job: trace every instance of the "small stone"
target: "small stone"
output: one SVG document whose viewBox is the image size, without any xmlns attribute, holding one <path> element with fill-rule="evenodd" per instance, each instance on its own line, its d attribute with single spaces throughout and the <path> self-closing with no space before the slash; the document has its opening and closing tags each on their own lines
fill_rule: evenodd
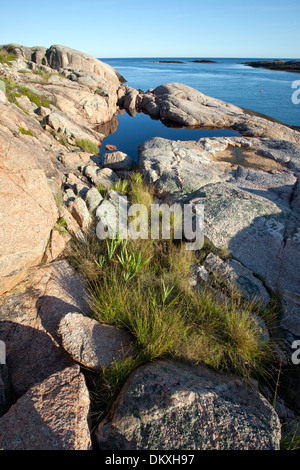
<svg viewBox="0 0 300 470">
<path fill-rule="evenodd" d="M 106 150 L 111 151 L 116 151 L 117 149 L 117 147 L 115 145 L 107 144 L 105 147 Z"/>
<path fill-rule="evenodd" d="M 93 213 L 95 212 L 97 208 L 103 200 L 103 198 L 97 189 L 93 187 L 94 188 L 89 189 L 86 194 L 85 197 L 85 201 L 88 208 L 91 213 Z"/>
<path fill-rule="evenodd" d="M 77 197 L 73 203 L 72 201 L 71 211 L 72 215 L 78 223 L 81 228 L 84 229 L 88 228 L 91 223 L 91 217 L 88 210 L 84 200 L 79 197 Z"/>
<path fill-rule="evenodd" d="M 130 156 L 122 152 L 118 151 L 116 152 L 108 153 L 104 154 L 104 167 L 110 168 L 111 169 L 115 171 L 130 170 L 132 170 L 134 166 L 134 162 Z"/>
<path fill-rule="evenodd" d="M 111 169 L 107 168 L 100 169 L 94 166 L 88 165 L 90 166 L 85 167 L 84 172 L 85 176 L 87 176 L 92 182 L 95 186 L 102 186 L 108 189 L 109 189 L 118 181 L 118 177 Z"/>
<path fill-rule="evenodd" d="M 103 324 L 83 315 L 76 313 L 68 313 L 61 321 L 59 325 L 58 333 L 61 338 L 63 348 L 69 353 L 73 360 L 86 367 L 95 370 L 101 370 L 102 367 L 109 367 L 117 359 L 123 358 L 133 351 L 131 345 L 132 341 L 132 337 L 125 331 L 110 325 Z"/>
</svg>

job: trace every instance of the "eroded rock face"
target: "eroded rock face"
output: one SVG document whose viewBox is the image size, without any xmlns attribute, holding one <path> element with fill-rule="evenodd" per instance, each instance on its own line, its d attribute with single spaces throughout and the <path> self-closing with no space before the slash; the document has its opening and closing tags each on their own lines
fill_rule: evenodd
<svg viewBox="0 0 300 470">
<path fill-rule="evenodd" d="M 230 260 L 224 261 L 214 254 L 210 253 L 205 260 L 205 267 L 210 271 L 217 274 L 222 277 L 222 279 L 226 280 L 237 290 L 241 293 L 243 298 L 249 301 L 253 301 L 256 300 L 263 308 L 267 306 L 270 301 L 270 297 L 260 280 L 254 277 L 252 273 L 240 263 L 234 260 Z"/>
<path fill-rule="evenodd" d="M 11 107 L 0 105 L 0 217 L 1 221 L 0 234 L 0 293 L 7 291 L 25 277 L 28 268 L 38 264 L 42 258 L 58 213 L 54 195 L 60 184 L 60 178 L 53 164 L 53 154 L 45 152 L 45 146 L 49 145 L 46 136 L 44 141 L 28 135 L 22 135 L 18 129 L 22 127 L 29 130 L 38 137 L 42 130 L 37 122 L 20 111 L 15 106 Z"/>
<path fill-rule="evenodd" d="M 96 430 L 96 438 L 100 449 L 127 450 L 139 449 L 150 450 L 256 450 L 279 449 L 281 435 L 279 418 L 272 407 L 251 384 L 246 385 L 238 377 L 215 374 L 204 367 L 194 367 L 168 362 L 159 362 L 139 368 L 128 380 L 109 414 Z"/>
<path fill-rule="evenodd" d="M 84 378 L 78 366 L 71 367 L 52 375 L 46 380 L 32 387 L 24 396 L 20 398 L 0 420 L 0 448 L 6 450 L 91 450 L 91 441 L 88 423 L 88 417 L 90 404 L 89 395 Z"/>
<path fill-rule="evenodd" d="M 35 271 L 24 281 L 8 293 L 1 296 L 0 301 L 0 339 L 6 343 L 7 364 L 10 374 L 13 396 L 20 397 L 32 386 L 46 379 L 52 374 L 72 365 L 73 361 L 60 345 L 58 331 L 59 324 L 63 317 L 71 311 L 89 314 L 90 309 L 86 299 L 88 294 L 86 285 L 82 277 L 75 273 L 67 261 L 63 260 L 52 263 Z"/>
</svg>

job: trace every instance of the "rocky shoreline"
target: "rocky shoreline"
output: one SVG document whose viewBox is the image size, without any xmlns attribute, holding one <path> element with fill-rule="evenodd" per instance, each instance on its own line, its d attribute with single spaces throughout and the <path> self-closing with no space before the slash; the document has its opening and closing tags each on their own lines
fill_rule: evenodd
<svg viewBox="0 0 300 470">
<path fill-rule="evenodd" d="M 271 61 L 257 61 L 245 62 L 244 65 L 247 65 L 251 67 L 258 68 L 263 68 L 273 70 L 292 72 L 296 73 L 300 73 L 300 61 L 298 60 L 289 60 L 291 61 L 283 60 L 273 60 Z"/>
<path fill-rule="evenodd" d="M 171 83 L 143 92 L 129 87 L 112 67 L 83 53 L 61 46 L 29 48 L 8 44 L 0 49 L 0 265 L 0 340 L 6 344 L 6 364 L 0 364 L 0 449 L 88 450 L 93 448 L 121 450 L 279 449 L 283 438 L 294 428 L 283 429 L 282 424 L 296 421 L 300 411 L 299 376 L 291 360 L 294 342 L 300 339 L 300 209 L 299 187 L 300 165 L 300 132 L 289 127 L 248 113 L 241 108 L 207 96 L 183 84 Z M 115 148 L 100 161 L 98 149 L 106 135 L 97 131 L 102 124 L 114 125 L 119 108 L 131 113 L 142 111 L 153 118 L 183 126 L 238 130 L 240 137 L 204 138 L 197 141 L 180 142 L 157 138 L 139 144 L 139 172 L 161 203 L 205 204 L 205 235 L 209 249 L 190 268 L 190 284 L 197 293 L 207 288 L 217 297 L 224 296 L 222 289 L 216 289 L 216 276 L 222 280 L 219 285 L 233 286 L 245 301 L 259 300 L 262 310 L 276 308 L 276 333 L 253 313 L 262 344 L 275 336 L 274 361 L 282 372 L 275 409 L 273 405 L 274 390 L 264 383 L 213 368 L 205 362 L 182 361 L 162 356 L 152 363 L 144 362 L 131 373 L 106 414 L 96 426 L 92 426 L 91 409 L 96 375 L 119 360 L 128 361 L 137 354 L 135 338 L 124 328 L 96 320 L 91 309 L 89 279 L 73 268 L 68 250 L 71 240 L 79 240 L 82 259 L 88 239 L 96 240 L 94 226 L 100 206 L 109 202 L 114 205 L 134 173 L 135 166 L 130 156 Z M 95 259 L 86 259 L 86 273 L 95 265 Z"/>
</svg>

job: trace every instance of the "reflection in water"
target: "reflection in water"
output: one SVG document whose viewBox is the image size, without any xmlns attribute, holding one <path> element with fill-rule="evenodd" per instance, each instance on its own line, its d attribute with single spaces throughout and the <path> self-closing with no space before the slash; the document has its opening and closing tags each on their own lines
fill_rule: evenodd
<svg viewBox="0 0 300 470">
<path fill-rule="evenodd" d="M 107 136 L 116 132 L 118 127 L 118 118 L 117 114 L 113 116 L 112 120 L 105 123 L 97 126 L 95 127 L 94 128 L 95 131 L 106 136 Z"/>
<path fill-rule="evenodd" d="M 109 123 L 97 127 L 95 130 L 108 136 L 102 142 L 100 149 L 100 156 L 106 153 L 105 146 L 108 144 L 116 146 L 118 150 L 130 155 L 137 164 L 138 160 L 138 145 L 146 140 L 156 137 L 160 137 L 173 140 L 197 140 L 206 137 L 226 137 L 239 136 L 240 134 L 236 131 L 228 129 L 216 129 L 212 130 L 206 129 L 188 128 L 176 127 L 172 122 L 172 127 L 165 125 L 159 120 L 154 120 L 143 113 L 138 113 L 133 117 L 123 110 Z"/>
</svg>

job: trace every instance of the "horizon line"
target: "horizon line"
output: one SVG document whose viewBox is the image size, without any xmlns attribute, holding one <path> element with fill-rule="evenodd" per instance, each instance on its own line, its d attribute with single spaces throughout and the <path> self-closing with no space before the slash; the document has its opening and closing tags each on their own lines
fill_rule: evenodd
<svg viewBox="0 0 300 470">
<path fill-rule="evenodd" d="M 224 56 L 125 56 L 119 57 L 115 56 L 115 57 L 110 56 L 102 57 L 95 57 L 100 60 L 105 59 L 140 59 L 154 58 L 161 59 L 193 59 L 229 59 L 260 59 L 283 60 L 300 60 L 300 58 L 290 57 L 282 57 L 284 56 L 278 57 L 268 57 L 242 56 L 238 57 Z"/>
</svg>

